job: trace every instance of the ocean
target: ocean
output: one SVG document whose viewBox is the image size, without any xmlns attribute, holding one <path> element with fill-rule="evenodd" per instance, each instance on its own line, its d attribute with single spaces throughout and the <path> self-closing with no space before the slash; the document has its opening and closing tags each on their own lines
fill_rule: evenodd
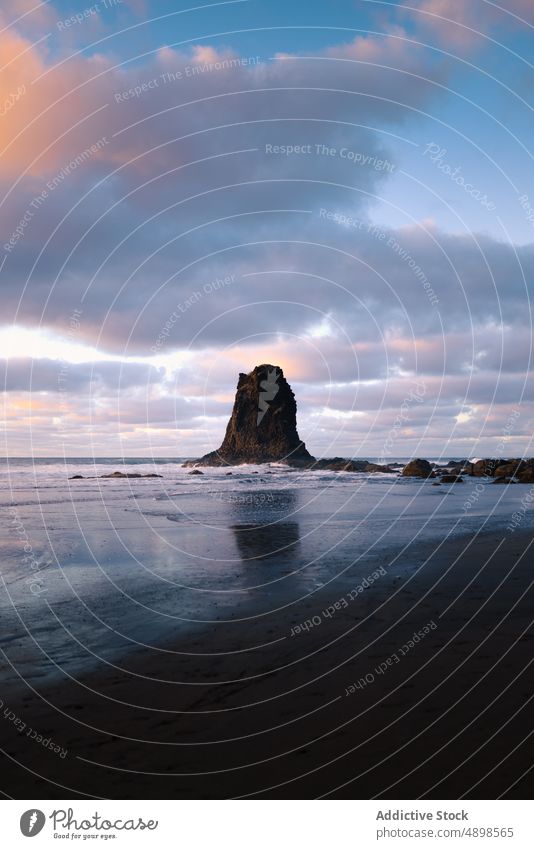
<svg viewBox="0 0 534 849">
<path fill-rule="evenodd" d="M 479 478 L 466 478 L 463 484 L 435 487 L 431 481 L 399 478 L 396 474 L 361 474 L 292 470 L 282 464 L 202 469 L 203 475 L 191 475 L 181 459 L 113 458 L 11 458 L 0 463 L 1 576 L 0 606 L 4 688 L 16 688 L 23 678 L 34 686 L 63 674 L 73 676 L 104 664 L 112 667 L 125 653 L 147 645 L 160 651 L 183 634 L 212 628 L 221 622 L 235 622 L 236 627 L 311 597 L 316 590 L 333 583 L 339 591 L 370 574 L 387 552 L 398 552 L 392 567 L 401 579 L 425 565 L 403 556 L 404 547 L 414 539 L 439 543 L 455 535 L 501 530 L 505 535 L 513 513 L 520 510 L 524 530 L 534 526 L 534 514 L 527 486 L 495 486 Z M 161 478 L 112 480 L 99 477 L 116 470 L 160 474 Z M 68 480 L 77 473 L 94 479 Z"/>
</svg>

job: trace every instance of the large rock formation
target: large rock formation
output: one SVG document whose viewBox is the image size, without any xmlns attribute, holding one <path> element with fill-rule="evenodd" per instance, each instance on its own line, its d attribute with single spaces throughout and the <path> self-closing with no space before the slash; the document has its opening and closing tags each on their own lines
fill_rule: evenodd
<svg viewBox="0 0 534 849">
<path fill-rule="evenodd" d="M 352 460 L 338 457 L 316 459 L 308 452 L 297 431 L 296 418 L 297 407 L 294 395 L 279 366 L 264 364 L 255 367 L 249 374 L 240 374 L 233 409 L 222 445 L 216 450 L 197 460 L 186 461 L 185 466 L 219 466 L 249 463 L 286 462 L 289 466 L 300 469 L 329 470 L 339 472 L 393 473 L 390 467 L 371 463 L 367 460 Z"/>
<path fill-rule="evenodd" d="M 313 463 L 314 459 L 309 453 L 298 435 L 296 421 L 296 403 L 294 395 L 280 367 L 269 364 L 257 365 L 249 374 L 240 373 L 233 409 L 222 445 L 216 450 L 189 464 L 212 465 L 233 465 L 243 463 L 259 463 L 282 461 L 297 465 Z"/>
</svg>

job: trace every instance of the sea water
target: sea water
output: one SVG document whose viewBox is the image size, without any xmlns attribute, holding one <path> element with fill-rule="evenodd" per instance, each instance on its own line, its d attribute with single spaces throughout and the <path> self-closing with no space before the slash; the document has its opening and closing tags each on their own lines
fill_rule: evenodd
<svg viewBox="0 0 534 849">
<path fill-rule="evenodd" d="M 397 475 L 292 470 L 283 464 L 202 469 L 203 475 L 195 475 L 177 459 L 5 459 L 0 466 L 0 542 L 1 546 L 0 633 L 4 686 L 14 687 L 24 678 L 35 686 L 59 674 L 75 675 L 103 664 L 111 665 L 126 652 L 145 646 L 163 648 L 184 633 L 215 627 L 221 621 L 243 622 L 292 605 L 331 583 L 340 592 L 382 565 L 387 552 L 399 552 L 414 540 L 441 542 L 452 536 L 488 530 L 506 532 L 513 513 L 520 509 L 525 530 L 534 525 L 533 499 L 527 500 L 528 485 L 496 486 L 479 478 L 465 478 L 465 483 L 434 487 L 431 481 L 403 478 Z M 107 479 L 100 477 L 113 471 L 160 474 L 159 478 Z M 420 568 L 416 561 L 402 565 L 402 556 L 396 569 Z M 85 479 L 71 480 L 78 473 Z"/>
</svg>

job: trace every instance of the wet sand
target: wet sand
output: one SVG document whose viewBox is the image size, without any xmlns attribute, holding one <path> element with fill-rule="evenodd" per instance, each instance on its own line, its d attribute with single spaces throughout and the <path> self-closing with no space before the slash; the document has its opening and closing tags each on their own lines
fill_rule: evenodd
<svg viewBox="0 0 534 849">
<path fill-rule="evenodd" d="M 369 563 L 368 575 L 383 570 L 366 588 L 335 581 L 300 603 L 248 621 L 225 622 L 155 650 L 140 650 L 86 678 L 47 685 L 34 693 L 25 683 L 20 695 L 0 694 L 4 704 L 0 718 L 0 743 L 9 760 L 4 768 L 3 793 L 14 798 L 270 798 L 497 798 L 530 798 L 534 786 L 533 753 L 533 534 L 519 531 L 514 534 L 495 533 L 432 544 L 412 543 L 400 558 L 394 550 Z"/>
</svg>

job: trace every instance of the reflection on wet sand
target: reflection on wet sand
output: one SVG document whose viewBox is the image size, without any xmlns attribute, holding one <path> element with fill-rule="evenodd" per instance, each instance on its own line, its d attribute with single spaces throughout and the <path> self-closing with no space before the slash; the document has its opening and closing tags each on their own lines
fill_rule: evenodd
<svg viewBox="0 0 534 849">
<path fill-rule="evenodd" d="M 286 559 L 295 557 L 300 547 L 300 536 L 299 523 L 293 520 L 297 506 L 297 493 L 293 490 L 276 490 L 264 492 L 241 493 L 241 500 L 233 505 L 233 511 L 236 521 L 231 525 L 239 553 L 243 561 L 273 559 L 277 556 Z M 257 497 L 262 495 L 262 503 L 256 502 Z M 249 494 L 256 498 L 248 498 Z"/>
<path fill-rule="evenodd" d="M 289 517 L 295 512 L 298 504 L 298 494 L 293 490 L 252 490 L 246 491 L 228 493 L 226 500 L 233 505 L 235 511 L 241 516 L 244 514 L 254 514 L 258 509 L 265 508 L 268 512 L 269 516 L 274 513 L 278 514 L 283 513 Z"/>
<path fill-rule="evenodd" d="M 274 522 L 262 525 L 246 524 L 232 526 L 240 555 L 243 561 L 250 560 L 274 558 L 279 555 L 284 558 L 293 557 L 298 553 L 300 543 L 299 522 Z"/>
</svg>

